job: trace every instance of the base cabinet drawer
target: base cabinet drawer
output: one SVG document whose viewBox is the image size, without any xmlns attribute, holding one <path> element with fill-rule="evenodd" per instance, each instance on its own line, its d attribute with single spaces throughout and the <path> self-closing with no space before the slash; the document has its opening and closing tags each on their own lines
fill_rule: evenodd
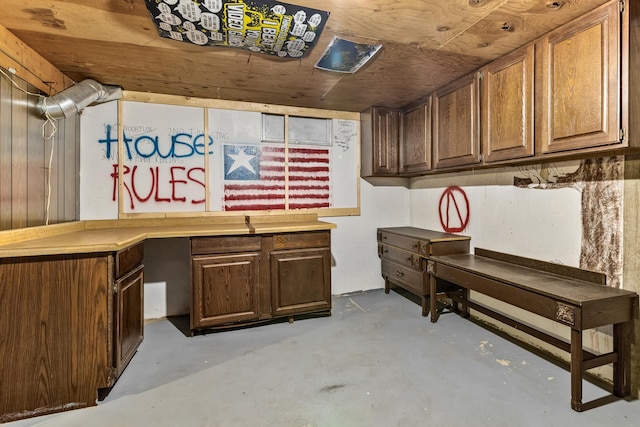
<svg viewBox="0 0 640 427">
<path fill-rule="evenodd" d="M 115 254 L 115 267 L 116 269 L 115 274 L 118 279 L 135 268 L 142 265 L 144 254 L 144 243 L 142 242 L 120 251 Z"/>
<path fill-rule="evenodd" d="M 386 259 L 395 263 L 400 264 L 407 267 L 411 267 L 415 269 L 420 269 L 422 265 L 421 262 L 422 257 L 417 254 L 405 251 L 406 250 L 399 249 L 393 246 L 384 245 L 380 245 L 379 250 L 379 254 L 381 258 Z"/>
<path fill-rule="evenodd" d="M 221 236 L 217 237 L 197 237 L 191 238 L 191 255 L 223 254 L 237 252 L 242 252 L 261 251 L 262 247 L 262 241 L 261 236 Z"/>
<path fill-rule="evenodd" d="M 387 280 L 422 295 L 427 293 L 427 284 L 425 279 L 424 281 L 424 272 L 420 270 L 416 270 L 388 260 L 382 259 L 382 276 Z"/>
<path fill-rule="evenodd" d="M 380 241 L 384 244 L 397 247 L 410 252 L 419 253 L 420 251 L 420 239 L 384 232 L 382 232 Z"/>
<path fill-rule="evenodd" d="M 284 234 L 278 234 L 273 236 L 273 249 L 275 250 L 294 249 L 313 248 L 330 247 L 330 236 L 329 232 L 321 231 L 315 232 L 304 232 Z"/>
</svg>

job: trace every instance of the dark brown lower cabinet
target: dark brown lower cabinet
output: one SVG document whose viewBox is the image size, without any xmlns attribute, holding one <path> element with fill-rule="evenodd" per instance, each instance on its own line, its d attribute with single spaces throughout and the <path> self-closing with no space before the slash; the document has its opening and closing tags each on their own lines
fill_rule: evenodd
<svg viewBox="0 0 640 427">
<path fill-rule="evenodd" d="M 116 377 L 119 377 L 136 352 L 143 339 L 144 312 L 143 291 L 144 283 L 143 270 L 143 266 L 140 265 L 120 279 L 116 281 L 116 292 L 114 317 L 115 321 L 114 332 L 115 336 L 114 343 L 114 364 L 116 372 Z"/>
<path fill-rule="evenodd" d="M 192 261 L 193 283 L 193 302 L 191 312 L 191 328 L 196 329 L 225 324 L 257 320 L 260 315 L 258 291 L 258 284 L 260 253 L 239 253 L 230 255 L 215 255 L 194 257 Z"/>
<path fill-rule="evenodd" d="M 192 284 L 191 325 L 192 330 L 231 326 L 280 317 L 324 311 L 331 312 L 331 278 L 330 231 L 318 231 L 267 235 L 209 237 L 195 237 L 191 239 L 191 280 Z"/>
<path fill-rule="evenodd" d="M 114 384 L 142 340 L 142 286 L 143 280 L 142 245 L 118 252 L 5 258 L 0 260 L 0 379 L 0 423 L 29 417 L 95 405 L 96 399 Z"/>
<path fill-rule="evenodd" d="M 144 303 L 143 299 L 144 289 L 144 269 L 143 264 L 144 244 L 142 242 L 108 256 L 113 256 L 114 272 L 115 281 L 113 287 L 113 310 L 112 314 L 113 324 L 113 367 L 114 371 L 111 386 L 124 370 L 134 355 L 137 349 L 143 340 L 144 312 Z"/>
<path fill-rule="evenodd" d="M 439 255 L 469 252 L 470 237 L 412 227 L 390 227 L 377 229 L 378 252 L 381 262 L 381 273 L 385 281 L 385 292 L 389 293 L 392 286 L 398 286 L 407 290 L 412 293 L 421 297 L 422 316 L 427 316 L 431 309 L 432 319 L 437 319 L 435 298 L 430 298 L 431 292 L 429 278 L 431 273 L 427 269 L 427 260 L 434 255 Z"/>
<path fill-rule="evenodd" d="M 274 316 L 283 316 L 331 309 L 330 251 L 329 249 L 300 249 L 275 252 L 271 252 L 272 311 Z"/>
</svg>

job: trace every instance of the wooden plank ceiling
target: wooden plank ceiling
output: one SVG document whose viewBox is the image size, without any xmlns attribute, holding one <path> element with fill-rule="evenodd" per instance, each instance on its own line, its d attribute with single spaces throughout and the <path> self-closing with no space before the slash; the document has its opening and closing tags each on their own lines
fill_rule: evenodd
<svg viewBox="0 0 640 427">
<path fill-rule="evenodd" d="M 0 23 L 76 82 L 90 77 L 104 84 L 118 85 L 128 90 L 207 98 L 222 99 L 349 111 L 361 111 L 371 105 L 402 107 L 455 79 L 466 74 L 605 2 L 601 0 L 293 0 L 286 2 L 329 11 L 330 17 L 316 47 L 303 59 L 278 59 L 237 49 L 196 46 L 159 37 L 143 0 L 2 0 Z M 371 62 L 354 74 L 334 73 L 313 68 L 334 35 L 358 42 L 381 43 L 383 48 Z"/>
</svg>

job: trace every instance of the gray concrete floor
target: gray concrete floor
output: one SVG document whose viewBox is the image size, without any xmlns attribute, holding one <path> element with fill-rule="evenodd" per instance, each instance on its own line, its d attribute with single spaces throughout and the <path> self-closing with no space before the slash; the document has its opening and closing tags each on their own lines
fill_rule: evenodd
<svg viewBox="0 0 640 427">
<path fill-rule="evenodd" d="M 8 427 L 46 426 L 272 426 L 296 427 L 429 426 L 640 426 L 640 400 L 618 400 L 582 413 L 570 409 L 570 376 L 568 370 L 454 314 L 444 314 L 435 325 L 421 316 L 419 306 L 402 295 L 377 290 L 334 298 L 333 316 L 305 319 L 225 332 L 188 337 L 180 330 L 181 322 L 162 320 L 145 324 L 145 340 L 134 358 L 106 399 L 94 407 L 4 424 Z M 606 391 L 584 381 L 585 401 L 607 395 Z"/>
</svg>

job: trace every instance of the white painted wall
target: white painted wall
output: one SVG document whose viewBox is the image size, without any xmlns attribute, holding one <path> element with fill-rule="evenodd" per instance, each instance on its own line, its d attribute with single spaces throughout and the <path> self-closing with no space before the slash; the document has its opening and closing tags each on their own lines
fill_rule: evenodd
<svg viewBox="0 0 640 427">
<path fill-rule="evenodd" d="M 364 290 L 376 289 L 384 287 L 384 282 L 380 273 L 380 261 L 377 254 L 377 240 L 376 231 L 378 227 L 403 226 L 409 225 L 410 191 L 404 187 L 382 187 L 374 186 L 361 179 L 361 216 L 324 218 L 323 220 L 337 224 L 337 229 L 332 231 L 332 253 L 335 263 L 332 269 L 332 294 L 341 294 Z"/>
<path fill-rule="evenodd" d="M 479 247 L 558 263 L 578 267 L 581 245 L 581 195 L 579 191 L 569 188 L 547 190 L 518 188 L 512 186 L 491 185 L 487 186 L 460 186 L 469 199 L 470 217 L 468 227 L 459 234 L 471 236 L 471 248 Z M 443 231 L 439 213 L 439 202 L 445 188 L 411 190 L 410 203 L 411 226 Z"/>
<path fill-rule="evenodd" d="M 440 199 L 447 186 L 458 186 L 465 192 L 469 202 L 469 225 L 460 233 L 471 237 L 471 249 L 478 247 L 578 267 L 582 241 L 582 195 L 577 185 L 564 188 L 552 188 L 556 178 L 575 172 L 580 165 L 579 160 L 543 166 L 507 167 L 481 171 L 462 172 L 416 179 L 411 183 L 410 198 L 410 222 L 412 226 L 443 231 L 440 218 Z M 536 183 L 527 188 L 514 187 L 514 176 L 531 179 Z"/>
</svg>

